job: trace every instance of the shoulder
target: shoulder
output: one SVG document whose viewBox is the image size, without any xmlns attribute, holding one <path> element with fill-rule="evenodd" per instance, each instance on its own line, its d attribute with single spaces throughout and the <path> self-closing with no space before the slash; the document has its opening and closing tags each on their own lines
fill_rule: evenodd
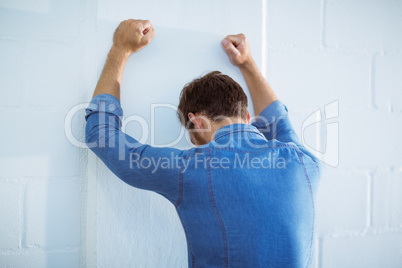
<svg viewBox="0 0 402 268">
<path fill-rule="evenodd" d="M 280 150 L 289 150 L 293 151 L 292 155 L 297 158 L 300 163 L 308 174 L 313 174 L 314 177 L 320 177 L 322 170 L 322 164 L 319 158 L 311 152 L 304 147 L 303 145 L 297 144 L 293 142 L 283 142 L 276 140 L 270 140 L 268 143 L 268 147 L 273 148 L 277 148 Z"/>
</svg>

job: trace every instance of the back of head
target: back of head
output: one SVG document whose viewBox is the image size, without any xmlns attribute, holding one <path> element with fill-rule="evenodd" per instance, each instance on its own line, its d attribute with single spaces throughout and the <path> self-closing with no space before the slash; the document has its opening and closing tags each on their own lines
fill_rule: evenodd
<svg viewBox="0 0 402 268">
<path fill-rule="evenodd" d="M 193 123 L 189 120 L 188 113 L 201 113 L 209 118 L 213 121 L 219 122 L 228 117 L 239 117 L 245 120 L 247 117 L 247 97 L 240 85 L 230 77 L 218 71 L 214 71 L 195 79 L 189 83 L 185 85 L 180 95 L 180 101 L 177 113 L 182 124 L 188 129 L 193 129 L 194 127 Z"/>
</svg>

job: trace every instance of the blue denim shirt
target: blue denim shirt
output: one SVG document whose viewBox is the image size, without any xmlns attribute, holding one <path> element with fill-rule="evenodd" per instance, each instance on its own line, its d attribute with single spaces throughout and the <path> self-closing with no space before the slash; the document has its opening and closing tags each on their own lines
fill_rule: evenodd
<svg viewBox="0 0 402 268">
<path fill-rule="evenodd" d="M 315 202 L 321 169 L 320 162 L 302 146 L 290 123 L 286 106 L 279 100 L 274 102 L 264 109 L 254 124 L 230 124 L 219 129 L 210 143 L 187 150 L 182 150 L 165 147 L 161 148 L 143 144 L 121 131 L 123 111 L 117 98 L 109 94 L 102 94 L 94 97 L 86 110 L 86 144 L 105 164 L 117 177 L 134 187 L 159 193 L 174 204 L 187 238 L 188 260 L 189 267 L 309 267 L 312 261 L 315 230 Z"/>
</svg>

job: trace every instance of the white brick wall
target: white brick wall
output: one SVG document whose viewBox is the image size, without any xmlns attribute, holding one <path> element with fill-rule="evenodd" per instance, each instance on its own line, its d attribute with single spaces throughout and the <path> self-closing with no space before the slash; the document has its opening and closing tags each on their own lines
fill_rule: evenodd
<svg viewBox="0 0 402 268">
<path fill-rule="evenodd" d="M 400 232 L 396 233 L 388 232 L 390 233 L 370 234 L 342 237 L 324 237 L 322 240 L 322 252 L 320 262 L 322 267 L 399 267 L 402 261 L 401 252 L 401 244 L 402 236 Z"/>
<path fill-rule="evenodd" d="M 306 0 L 296 1 L 292 0 L 276 1 L 267 0 L 267 16 L 266 20 L 268 45 L 278 47 L 315 47 L 319 45 L 321 28 L 320 22 L 321 16 L 321 7 L 320 0 Z"/>
<path fill-rule="evenodd" d="M 128 267 L 132 265 L 154 267 L 187 267 L 187 257 L 184 233 L 173 207 L 159 196 L 152 193 L 131 188 L 119 181 L 100 163 L 95 164 L 93 154 L 69 144 L 64 132 L 64 120 L 68 110 L 77 103 L 89 101 L 109 48 L 113 31 L 120 21 L 132 17 L 152 20 L 158 33 L 149 48 L 130 58 L 122 83 L 122 104 L 126 115 L 141 114 L 150 123 L 150 103 L 166 102 L 176 105 L 182 85 L 205 71 L 218 69 L 232 76 L 245 87 L 241 74 L 232 67 L 218 43 L 227 34 L 242 32 L 248 36 L 253 55 L 273 88 L 288 107 L 296 130 L 311 148 L 324 152 L 326 147 L 325 122 L 339 123 L 339 165 L 335 167 L 325 165 L 317 205 L 318 229 L 315 250 L 314 267 L 402 267 L 402 144 L 399 140 L 402 133 L 402 2 L 393 0 L 310 0 L 207 1 L 197 2 L 184 1 L 73 0 L 69 1 L 0 1 L 0 124 L 2 131 L 0 142 L 0 267 Z M 175 139 L 178 131 L 166 132 L 170 126 L 179 126 L 173 112 L 162 109 L 155 111 L 157 128 L 154 141 L 158 144 Z M 302 124 L 308 116 L 335 100 L 339 100 L 339 117 L 302 129 Z M 72 133 L 82 141 L 84 123 L 82 111 L 72 122 Z M 136 123 L 129 123 L 127 131 L 136 137 L 141 134 Z M 184 141 L 177 146 L 186 146 Z"/>
<path fill-rule="evenodd" d="M 8 181 L 2 181 L 0 184 L 0 211 L 2 227 L 0 232 L 2 249 L 7 250 L 12 250 L 20 248 L 20 242 L 22 218 L 22 194 L 24 190 L 24 187 L 18 184 Z"/>
<path fill-rule="evenodd" d="M 369 216 L 367 212 L 369 208 L 368 192 L 369 190 L 369 175 L 363 172 L 344 172 L 336 170 L 325 170 L 323 173 L 323 178 L 321 182 L 317 206 L 318 222 L 320 234 L 324 235 L 331 232 L 340 231 L 358 230 L 363 229 L 367 226 Z"/>
<path fill-rule="evenodd" d="M 25 213 L 26 223 L 26 245 L 28 248 L 37 247 L 51 248 L 68 247 L 79 247 L 81 242 L 80 239 L 80 218 L 78 213 L 80 210 L 80 199 L 79 178 L 66 179 L 62 178 L 53 178 L 46 181 L 41 181 L 29 182 L 27 186 L 25 205 L 26 209 Z"/>
<path fill-rule="evenodd" d="M 369 97 L 368 90 L 370 81 L 367 76 L 369 69 L 370 60 L 367 56 L 356 54 L 346 53 L 342 53 L 338 51 L 315 50 L 282 48 L 271 48 L 268 57 L 268 72 L 267 77 L 272 87 L 277 88 L 279 97 L 286 103 L 289 109 L 305 109 L 314 110 L 313 107 L 322 106 L 335 100 L 339 100 L 340 108 L 342 111 L 346 108 L 355 110 L 369 105 Z"/>
<path fill-rule="evenodd" d="M 373 90 L 375 98 L 374 103 L 375 107 L 384 110 L 392 112 L 394 111 L 401 112 L 402 110 L 402 104 L 400 101 L 402 98 L 402 91 L 400 90 L 402 87 L 402 58 L 400 54 L 392 53 L 385 54 L 375 54 L 373 62 Z"/>
<path fill-rule="evenodd" d="M 400 34 L 396 34 L 402 30 L 402 19 L 400 15 L 402 4 L 400 1 L 386 0 L 380 1 L 372 0 L 368 1 L 360 0 L 351 1 L 345 0 L 328 0 L 323 2 L 324 7 L 323 9 L 324 41 L 326 45 L 340 47 L 358 49 L 363 49 L 369 51 L 387 51 L 400 50 L 402 43 L 402 38 Z"/>
<path fill-rule="evenodd" d="M 91 44 L 87 39 L 92 35 L 88 27 L 91 23 L 90 1 L 76 1 L 65 2 L 39 1 L 0 1 L 0 124 L 1 128 L 0 153 L 0 267 L 85 267 L 86 202 L 87 198 L 86 179 L 87 151 L 76 147 L 69 143 L 65 136 L 64 121 L 67 111 L 73 106 L 80 102 L 88 101 L 85 89 L 85 96 L 81 93 L 86 85 L 94 85 L 97 77 L 87 70 L 94 59 L 88 62 L 87 46 Z M 73 131 L 78 137 L 82 136 L 84 123 L 82 119 L 73 121 Z"/>
<path fill-rule="evenodd" d="M 379 229 L 382 228 L 398 229 L 401 225 L 402 221 L 402 197 L 401 193 L 402 185 L 402 177 L 401 170 L 396 170 L 396 171 L 388 169 L 389 170 L 379 170 L 373 174 L 373 186 L 372 195 L 373 213 L 372 218 L 373 226 Z"/>
<path fill-rule="evenodd" d="M 0 105 L 5 107 L 14 106 L 18 106 L 22 104 L 22 96 L 24 89 L 24 75 L 26 75 L 19 65 L 15 64 L 9 64 L 12 62 L 22 62 L 26 56 L 25 51 L 25 43 L 12 40 L 2 40 L 0 43 L 0 51 L 6 51 L 9 53 L 2 53 L 1 57 L 0 68 L 0 79 L 4 85 L 8 85 L 8 89 L 14 93 L 12 94 L 7 90 L 2 90 L 0 93 Z"/>
</svg>

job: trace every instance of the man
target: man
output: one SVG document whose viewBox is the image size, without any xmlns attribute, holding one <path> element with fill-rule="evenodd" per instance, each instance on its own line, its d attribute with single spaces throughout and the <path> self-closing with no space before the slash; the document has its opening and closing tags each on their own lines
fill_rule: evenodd
<svg viewBox="0 0 402 268">
<path fill-rule="evenodd" d="M 190 133 L 191 140 L 197 146 L 188 150 L 169 148 L 156 148 L 139 142 L 121 131 L 120 83 L 124 66 L 130 55 L 146 46 L 156 34 L 150 21 L 126 20 L 121 23 L 114 33 L 113 45 L 109 53 L 91 102 L 86 111 L 86 144 L 106 165 L 114 174 L 129 185 L 159 193 L 173 203 L 181 220 L 187 240 L 189 267 L 305 267 L 311 265 L 315 230 L 315 202 L 320 172 L 320 163 L 301 144 L 290 123 L 286 106 L 280 102 L 257 68 L 251 56 L 246 38 L 243 34 L 230 35 L 222 40 L 222 46 L 233 64 L 239 68 L 245 79 L 251 94 L 257 121 L 250 125 L 250 115 L 247 111 L 247 98 L 241 87 L 229 77 L 218 72 L 212 72 L 187 84 L 181 93 L 178 114 L 182 123 Z"/>
</svg>

